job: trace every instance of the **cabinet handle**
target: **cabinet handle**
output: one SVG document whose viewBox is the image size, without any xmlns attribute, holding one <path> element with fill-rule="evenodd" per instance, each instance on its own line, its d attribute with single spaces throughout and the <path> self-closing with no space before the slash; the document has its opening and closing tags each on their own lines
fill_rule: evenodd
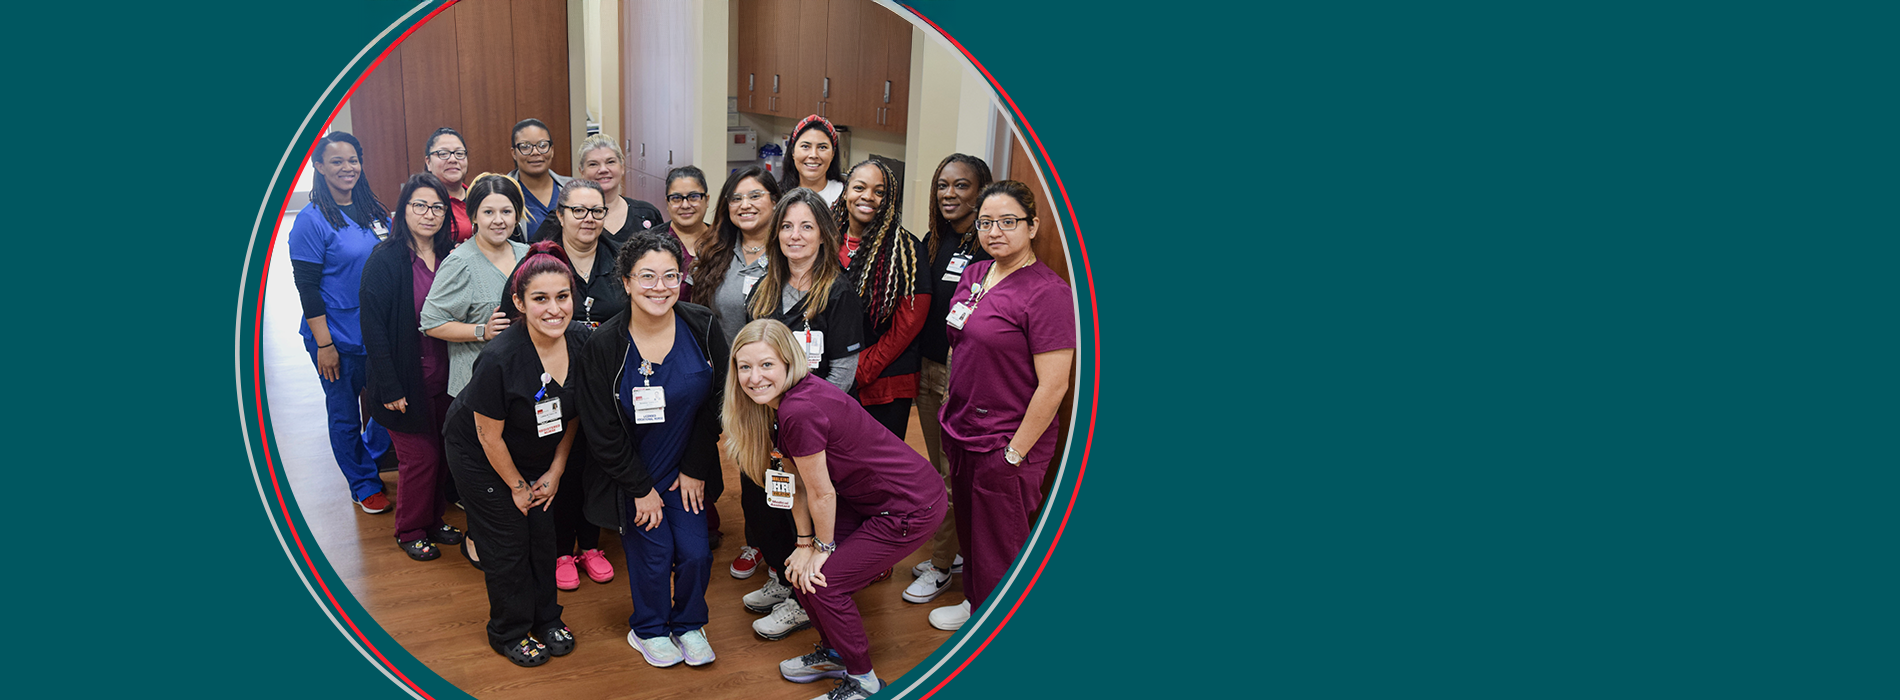
<svg viewBox="0 0 1900 700">
<path fill-rule="evenodd" d="M 669 148 L 668 155 L 668 159 L 667 163 L 669 166 L 673 165 L 674 160 L 673 151 Z"/>
<path fill-rule="evenodd" d="M 886 80 L 884 83 L 883 102 L 888 104 L 890 101 L 892 85 L 892 81 Z"/>
<path fill-rule="evenodd" d="M 773 93 L 776 94 L 780 92 L 780 75 L 775 73 L 773 81 Z"/>
<path fill-rule="evenodd" d="M 646 150 L 645 145 L 646 144 L 642 143 L 640 149 L 640 156 L 644 158 L 646 155 Z"/>
<path fill-rule="evenodd" d="M 748 84 L 747 91 L 753 91 L 756 89 L 755 84 L 756 73 L 748 73 Z"/>
<path fill-rule="evenodd" d="M 821 94 L 821 97 L 829 99 L 829 86 L 830 82 L 828 76 L 823 79 L 823 86 Z"/>
</svg>

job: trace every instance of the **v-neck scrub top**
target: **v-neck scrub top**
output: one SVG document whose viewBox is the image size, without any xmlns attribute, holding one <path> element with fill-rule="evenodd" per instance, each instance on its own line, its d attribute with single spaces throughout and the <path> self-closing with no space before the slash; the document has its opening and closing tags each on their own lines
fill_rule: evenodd
<svg viewBox="0 0 1900 700">
<path fill-rule="evenodd" d="M 729 345 L 740 329 L 750 320 L 747 307 L 750 288 L 764 277 L 770 254 L 762 252 L 752 263 L 746 263 L 739 249 L 743 244 L 733 251 L 734 259 L 728 266 L 724 280 L 718 281 L 719 286 L 714 293 L 711 304 L 720 327 Z"/>
<path fill-rule="evenodd" d="M 513 325 L 498 335 L 475 363 L 472 378 L 450 406 L 444 431 L 445 439 L 456 443 L 463 452 L 478 457 L 491 469 L 476 433 L 474 413 L 504 421 L 501 437 L 518 471 L 529 480 L 548 471 L 560 442 L 580 412 L 569 388 L 552 379 L 544 385 L 540 377 L 546 372 L 530 337 L 531 331 L 522 325 Z M 560 399 L 562 431 L 539 437 L 535 403 L 548 398 Z M 571 324 L 562 339 L 569 355 L 569 384 L 574 376 L 572 371 L 590 331 L 579 324 Z M 535 397 L 545 389 L 540 400 Z"/>
<path fill-rule="evenodd" d="M 507 275 L 496 268 L 481 254 L 478 241 L 471 239 L 452 250 L 439 264 L 435 280 L 420 314 L 420 330 L 426 331 L 450 322 L 485 324 L 502 302 Z M 469 381 L 473 365 L 488 341 L 448 342 L 449 360 L 448 394 L 456 397 Z M 527 255 L 529 248 L 526 244 L 509 240 L 516 264 Z"/>
<path fill-rule="evenodd" d="M 918 512 L 943 500 L 945 491 L 942 478 L 928 461 L 873 418 L 854 399 L 819 376 L 809 375 L 784 393 L 777 411 L 777 443 L 782 453 L 792 457 L 805 457 L 824 451 L 828 475 L 837 492 L 839 504 L 866 518 L 884 513 L 899 515 Z"/>
<path fill-rule="evenodd" d="M 358 355 L 365 354 L 360 331 L 360 289 L 363 266 L 373 249 L 388 232 L 387 222 L 373 222 L 384 229 L 383 236 L 343 214 L 344 227 L 334 227 L 325 219 L 319 207 L 313 204 L 299 210 L 289 234 L 289 256 L 293 261 L 317 263 L 324 267 L 319 289 L 326 309 L 325 318 L 332 341 L 339 352 Z M 300 323 L 300 333 L 306 341 L 314 342 L 306 320 Z"/>
<path fill-rule="evenodd" d="M 940 418 L 945 439 L 957 441 L 964 451 L 985 452 L 1004 449 L 1022 423 L 1038 382 L 1032 356 L 1045 352 L 1077 348 L 1074 300 L 1069 286 L 1050 269 L 1038 261 L 1009 275 L 984 294 L 961 330 L 945 326 L 950 349 L 950 372 Z M 970 264 L 953 296 L 953 303 L 970 304 L 973 284 L 982 282 L 994 260 Z M 1029 462 L 1051 458 L 1058 438 L 1054 430 L 1044 430 L 1036 445 L 1024 456 Z"/>
<path fill-rule="evenodd" d="M 678 464 L 692 432 L 694 417 L 712 392 L 713 370 L 703 358 L 700 349 L 684 319 L 675 314 L 675 342 L 665 358 L 651 366 L 654 373 L 650 378 L 639 373 L 644 360 L 635 342 L 629 345 L 617 392 L 624 421 L 657 490 L 670 489 L 679 471 Z M 645 386 L 664 387 L 664 422 L 644 425 L 636 424 L 632 389 Z"/>
<path fill-rule="evenodd" d="M 628 309 L 630 302 L 622 280 L 615 267 L 614 259 L 617 255 L 617 248 L 610 247 L 606 238 L 598 239 L 592 266 L 584 282 L 584 287 L 574 295 L 574 318 L 585 323 L 591 328 L 596 328 L 608 319 Z"/>
</svg>

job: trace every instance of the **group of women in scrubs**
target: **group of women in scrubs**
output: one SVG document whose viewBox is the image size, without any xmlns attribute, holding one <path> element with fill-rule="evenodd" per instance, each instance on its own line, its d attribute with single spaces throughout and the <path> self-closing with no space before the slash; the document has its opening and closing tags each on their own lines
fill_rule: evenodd
<svg viewBox="0 0 1900 700">
<path fill-rule="evenodd" d="M 425 170 L 406 181 L 393 214 L 383 211 L 361 178 L 361 145 L 335 132 L 317 146 L 317 196 L 291 232 L 308 347 L 324 378 L 336 454 L 366 512 L 387 509 L 373 463 L 380 426 L 392 431 L 399 463 L 397 540 L 412 559 L 437 559 L 439 545 L 459 545 L 488 583 L 490 646 L 517 665 L 537 666 L 574 649 L 555 591 L 615 577 L 599 544 L 601 526 L 620 531 L 634 607 L 627 642 L 654 666 L 711 664 L 706 593 L 717 535 L 722 453 L 740 467 L 746 544 L 728 572 L 741 579 L 766 568 L 766 584 L 740 601 L 761 616 L 753 629 L 768 640 L 816 626 L 822 639 L 813 652 L 781 663 L 781 676 L 796 682 L 837 679 L 832 698 L 863 697 L 881 688 L 851 593 L 890 576 L 895 564 L 924 546 L 931 551 L 902 596 L 915 604 L 936 600 L 960 570 L 967 601 L 930 612 L 931 625 L 955 630 L 986 600 L 1024 544 L 1058 438 L 1052 429 L 1074 359 L 1075 319 L 1068 284 L 1036 259 L 1030 242 L 1043 230 L 1029 188 L 1015 181 L 993 182 L 982 159 L 955 153 L 936 168 L 928 234 L 920 240 L 901 225 L 900 183 L 881 160 L 840 167 L 836 128 L 816 115 L 801 121 L 778 176 L 755 167 L 734 171 L 711 199 L 704 174 L 690 166 L 668 173 L 666 211 L 624 196 L 625 158 L 612 138 L 590 137 L 576 155 L 577 179 L 557 179 L 544 168 L 546 128 L 525 122 L 512 135 L 523 178 L 483 173 L 464 185 L 467 146 L 453 129 L 439 129 L 425 144 Z M 443 522 L 445 469 L 470 517 L 466 535 Z M 903 443 L 913 403 L 920 414 L 927 456 Z M 530 247 L 519 234 L 546 186 L 547 205 Z M 361 394 L 376 421 L 350 424 Z"/>
</svg>

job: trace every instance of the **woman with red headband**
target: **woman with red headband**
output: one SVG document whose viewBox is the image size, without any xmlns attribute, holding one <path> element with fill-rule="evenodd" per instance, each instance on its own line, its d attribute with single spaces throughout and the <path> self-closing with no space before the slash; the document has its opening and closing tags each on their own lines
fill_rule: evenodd
<svg viewBox="0 0 1900 700">
<path fill-rule="evenodd" d="M 844 192 L 845 184 L 841 175 L 838 131 L 828 120 L 812 114 L 798 123 L 792 131 L 792 141 L 785 155 L 778 176 L 781 191 L 788 191 L 802 187 L 818 192 L 828 205 L 836 202 Z"/>
<path fill-rule="evenodd" d="M 570 387 L 571 358 L 578 358 L 590 330 L 573 321 L 573 294 L 578 285 L 564 251 L 554 242 L 539 242 L 507 279 L 502 312 L 514 321 L 482 349 L 468 381 L 449 408 L 444 433 L 448 463 L 462 495 L 472 529 L 482 537 L 481 560 L 490 606 L 487 634 L 491 647 L 520 667 L 539 666 L 574 649 L 574 636 L 562 621 L 556 590 L 553 515 L 549 512 L 580 426 Z"/>
</svg>

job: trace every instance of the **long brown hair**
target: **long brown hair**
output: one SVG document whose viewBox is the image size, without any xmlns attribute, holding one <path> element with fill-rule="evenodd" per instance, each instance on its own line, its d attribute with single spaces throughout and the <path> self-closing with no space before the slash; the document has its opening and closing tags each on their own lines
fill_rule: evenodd
<svg viewBox="0 0 1900 700">
<path fill-rule="evenodd" d="M 726 180 L 715 203 L 715 216 L 710 229 L 712 239 L 695 259 L 692 268 L 692 278 L 698 281 L 694 286 L 692 303 L 710 307 L 732 261 L 735 250 L 741 246 L 743 232 L 731 221 L 730 200 L 740 182 L 748 178 L 756 180 L 776 204 L 781 195 L 781 190 L 776 180 L 770 177 L 761 167 L 754 165 L 738 171 Z M 765 254 L 773 257 L 773 252 L 769 250 Z"/>
<path fill-rule="evenodd" d="M 767 243 L 768 248 L 778 246 L 780 229 L 790 206 L 802 204 L 808 208 L 820 231 L 819 250 L 813 264 L 812 285 L 805 298 L 804 318 L 809 321 L 825 309 L 832 286 L 845 274 L 838 258 L 842 237 L 822 196 L 814 190 L 800 187 L 789 192 L 777 203 L 771 223 L 771 233 Z M 782 253 L 770 256 L 766 276 L 755 285 L 748 308 L 749 316 L 756 319 L 770 317 L 779 312 L 783 288 L 790 283 L 791 274 L 789 262 Z"/>
<path fill-rule="evenodd" d="M 942 160 L 928 183 L 929 191 L 930 226 L 926 236 L 925 246 L 929 260 L 935 262 L 943 241 L 947 238 L 958 240 L 960 246 L 967 244 L 974 235 L 974 228 L 968 232 L 955 232 L 950 221 L 943 216 L 936 193 L 937 183 L 947 165 L 954 162 L 963 164 L 971 168 L 976 174 L 975 189 L 980 192 L 994 180 L 990 168 L 981 158 L 960 153 L 953 153 Z"/>
<path fill-rule="evenodd" d="M 888 320 L 894 312 L 899 298 L 910 298 L 914 304 L 912 281 L 915 277 L 918 263 L 914 237 L 900 224 L 901 216 L 897 193 L 899 189 L 892 171 L 881 161 L 868 159 L 847 170 L 847 182 L 862 168 L 875 167 L 883 177 L 887 192 L 861 237 L 859 248 L 848 269 L 868 318 L 876 325 Z M 840 196 L 832 207 L 832 215 L 841 227 L 849 227 L 850 213 L 846 204 L 847 196 Z"/>
<path fill-rule="evenodd" d="M 732 346 L 721 413 L 722 426 L 727 438 L 725 448 L 727 455 L 755 484 L 764 485 L 763 474 L 769 463 L 772 441 L 771 432 L 777 409 L 753 401 L 740 385 L 737 354 L 740 349 L 750 344 L 762 342 L 771 347 L 788 374 L 782 385 L 784 391 L 788 391 L 809 375 L 803 351 L 786 325 L 774 319 L 763 318 L 746 324 L 735 336 Z"/>
</svg>

